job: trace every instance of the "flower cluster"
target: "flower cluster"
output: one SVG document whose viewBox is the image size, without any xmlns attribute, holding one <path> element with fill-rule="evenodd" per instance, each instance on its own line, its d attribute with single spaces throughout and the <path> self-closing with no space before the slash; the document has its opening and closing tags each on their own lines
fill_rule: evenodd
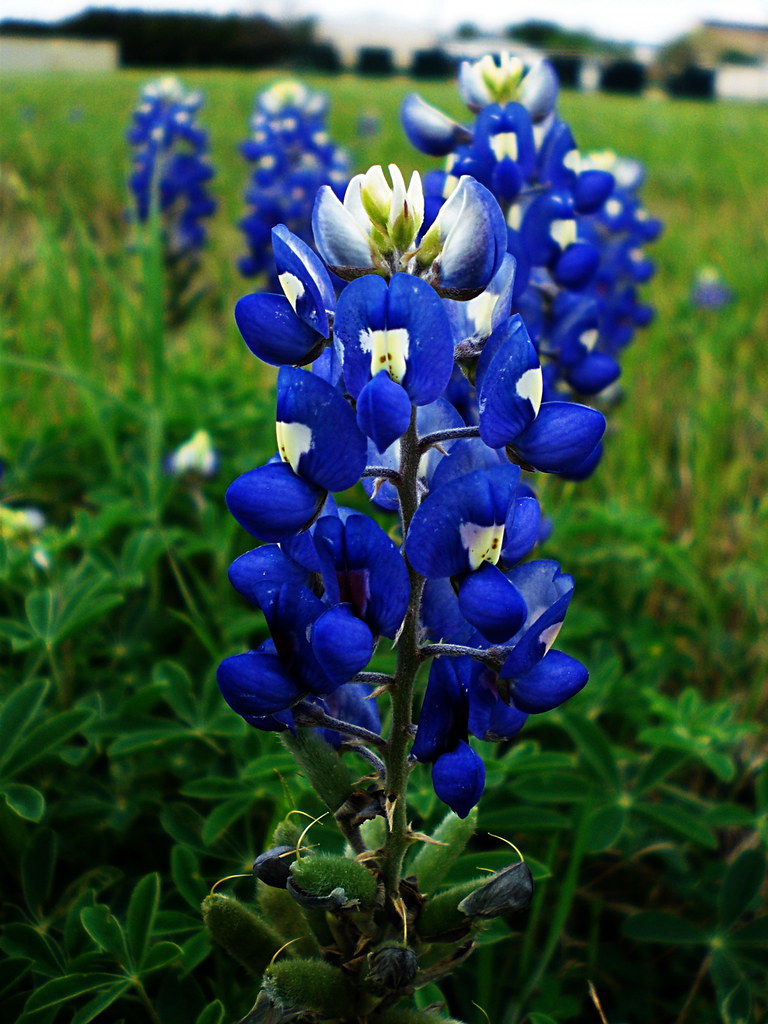
<svg viewBox="0 0 768 1024">
<path fill-rule="evenodd" d="M 330 139 L 327 130 L 328 98 L 324 93 L 314 92 L 298 81 L 285 79 L 256 95 L 250 126 L 250 137 L 240 146 L 242 154 L 253 168 L 245 199 L 249 211 L 239 224 L 246 237 L 249 253 L 237 262 L 244 277 L 271 270 L 271 229 L 283 223 L 295 234 L 306 241 L 311 241 L 310 213 L 317 190 L 325 184 L 342 193 L 350 178 L 347 154 Z"/>
<path fill-rule="evenodd" d="M 538 499 L 522 472 L 576 473 L 595 456 L 606 424 L 600 411 L 546 395 L 542 363 L 520 315 L 510 311 L 515 285 L 514 259 L 507 253 L 507 229 L 499 203 L 482 183 L 465 175 L 428 223 L 421 180 L 415 172 L 408 184 L 394 164 L 388 178 L 380 166 L 353 177 L 341 199 L 329 185 L 319 189 L 312 218 L 316 251 L 282 225 L 272 231 L 279 292 L 244 296 L 236 307 L 236 320 L 247 346 L 262 360 L 278 366 L 275 456 L 239 477 L 227 490 L 228 507 L 241 526 L 266 544 L 238 558 L 230 569 L 232 585 L 263 612 L 270 635 L 258 649 L 227 658 L 217 671 L 220 688 L 230 706 L 256 728 L 291 731 L 310 724 L 349 742 L 382 748 L 386 793 L 400 740 L 379 737 L 379 715 L 367 686 L 373 682 L 410 718 L 411 695 L 420 663 L 432 661 L 411 758 L 431 764 L 436 793 L 462 817 L 482 796 L 484 764 L 469 744 L 469 734 L 486 741 L 510 738 L 530 715 L 557 707 L 586 684 L 587 672 L 577 661 L 552 648 L 573 591 L 573 581 L 553 561 L 530 558 L 544 531 Z M 362 481 L 376 506 L 399 513 L 398 543 L 367 514 L 337 504 L 335 496 Z M 399 668 L 391 678 L 371 670 L 380 637 L 396 641 Z M 349 282 L 336 296 L 330 272 Z"/>
<path fill-rule="evenodd" d="M 148 222 L 153 204 L 157 205 L 163 236 L 166 263 L 193 262 L 206 240 L 204 220 L 215 211 L 216 204 L 209 194 L 207 184 L 214 173 L 208 159 L 208 135 L 195 118 L 204 100 L 200 93 L 187 91 L 175 77 L 166 76 L 143 87 L 127 138 L 134 148 L 133 169 L 129 182 L 135 205 L 133 216 L 141 224 Z"/>
<path fill-rule="evenodd" d="M 493 193 L 505 214 L 507 249 L 516 262 L 511 310 L 521 313 L 544 368 L 544 392 L 547 397 L 595 396 L 604 391 L 621 374 L 617 356 L 632 338 L 635 328 L 647 324 L 653 312 L 638 301 L 637 286 L 652 276 L 654 265 L 645 257 L 641 246 L 657 237 L 661 224 L 648 215 L 638 196 L 643 177 L 641 165 L 610 153 L 581 155 L 568 125 L 556 115 L 557 81 L 552 67 L 543 60 L 527 69 L 520 60 L 503 55 L 498 65 L 490 55 L 475 63 L 462 63 L 458 89 L 477 120 L 470 127 L 454 121 L 412 94 L 403 102 L 402 119 L 408 138 L 426 154 L 448 157 L 446 170 L 431 172 L 425 180 L 425 208 L 428 221 L 450 198 L 462 176 L 470 175 Z M 592 470 L 592 465 L 581 467 L 580 476 Z"/>
</svg>

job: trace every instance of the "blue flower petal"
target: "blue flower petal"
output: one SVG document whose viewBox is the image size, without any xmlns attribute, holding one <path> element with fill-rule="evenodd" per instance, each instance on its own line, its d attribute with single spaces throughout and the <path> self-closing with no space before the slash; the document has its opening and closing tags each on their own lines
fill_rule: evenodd
<svg viewBox="0 0 768 1024">
<path fill-rule="evenodd" d="M 542 659 L 554 642 L 564 619 L 574 588 L 574 582 L 571 576 L 561 573 L 557 563 L 551 560 L 539 560 L 523 564 L 510 571 L 509 576 L 523 596 L 528 610 L 527 619 L 518 636 L 513 638 L 509 645 L 511 650 L 499 673 L 502 678 L 516 678 L 529 672 L 538 661 Z"/>
<path fill-rule="evenodd" d="M 286 583 L 296 586 L 306 585 L 309 579 L 309 574 L 305 568 L 297 563 L 275 544 L 268 544 L 247 552 L 240 556 L 229 566 L 229 580 L 236 590 L 257 606 L 263 608 L 271 602 L 274 592 Z"/>
<path fill-rule="evenodd" d="M 564 402 L 547 402 L 542 405 L 535 421 L 513 440 L 515 451 L 528 463 L 540 471 L 555 473 L 565 472 L 583 462 L 594 450 L 602 438 L 606 425 L 604 415 L 597 410 L 576 403 Z"/>
<path fill-rule="evenodd" d="M 329 335 L 328 313 L 333 311 L 335 304 L 335 294 L 326 268 L 312 249 L 284 225 L 280 224 L 272 230 L 272 245 L 277 274 L 283 289 L 297 315 L 307 324 L 325 338 Z"/>
<path fill-rule="evenodd" d="M 528 673 L 515 679 L 511 688 L 511 696 L 515 706 L 523 712 L 532 713 L 542 713 L 558 707 L 582 689 L 588 681 L 588 671 L 579 661 L 557 650 L 550 650 Z"/>
<path fill-rule="evenodd" d="M 568 370 L 566 378 L 571 386 L 577 391 L 585 395 L 597 394 L 616 380 L 620 375 L 620 367 L 616 359 L 605 353 L 593 351 Z"/>
<path fill-rule="evenodd" d="M 411 752 L 413 757 L 422 762 L 433 761 L 443 753 L 454 748 L 457 743 L 467 738 L 467 701 L 462 679 L 471 666 L 470 658 L 435 658 L 430 667 L 429 677 L 419 717 L 416 737 Z"/>
<path fill-rule="evenodd" d="M 310 372 L 291 367 L 282 367 L 278 375 L 277 388 L 277 405 L 278 439 L 282 456 L 298 475 L 329 491 L 341 491 L 356 484 L 365 468 L 367 449 L 365 438 L 357 426 L 354 412 L 351 407 L 333 386 Z"/>
<path fill-rule="evenodd" d="M 277 541 L 306 529 L 312 522 L 322 506 L 326 492 L 314 484 L 297 476 L 288 464 L 282 463 L 270 463 L 243 474 L 231 484 L 226 493 L 226 503 L 233 517 L 251 534 L 264 541 Z"/>
<path fill-rule="evenodd" d="M 351 683 L 339 687 L 322 699 L 328 714 L 345 722 L 365 728 L 377 733 L 380 731 L 381 725 L 377 702 L 371 698 L 372 690 L 370 686 L 360 683 Z M 318 729 L 320 733 L 327 742 L 338 749 L 345 738 L 344 734 L 330 729 Z"/>
<path fill-rule="evenodd" d="M 432 771 L 433 786 L 437 796 L 461 818 L 465 818 L 481 798 L 485 784 L 485 768 L 482 760 L 465 741 L 460 741 L 453 750 L 443 754 L 435 761 Z"/>
<path fill-rule="evenodd" d="M 486 563 L 476 571 L 468 575 L 459 589 L 459 607 L 465 618 L 491 643 L 502 643 L 516 634 L 526 617 L 526 606 L 521 594 L 514 585 L 496 566 Z"/>
<path fill-rule="evenodd" d="M 225 700 L 234 711 L 245 717 L 260 717 L 284 710 L 303 695 L 303 688 L 295 682 L 277 655 L 262 651 L 251 651 L 227 658 L 218 666 L 217 681 Z"/>
<path fill-rule="evenodd" d="M 325 612 L 315 620 L 312 630 L 311 640 L 312 650 L 322 670 L 334 684 L 339 685 L 348 682 L 368 664 L 373 653 L 374 643 L 370 629 L 363 621 L 356 617 L 348 605 L 338 605 Z"/>
<path fill-rule="evenodd" d="M 507 520 L 502 551 L 502 559 L 507 566 L 512 566 L 526 556 L 540 540 L 541 524 L 541 508 L 537 499 L 532 496 L 523 496 L 517 498 Z"/>
<path fill-rule="evenodd" d="M 480 436 L 490 448 L 500 448 L 512 442 L 517 436 L 534 422 L 539 411 L 543 392 L 543 379 L 538 357 L 521 317 L 517 315 L 508 320 L 490 336 L 478 363 L 477 374 Z"/>
<path fill-rule="evenodd" d="M 235 309 L 235 319 L 239 330 L 248 347 L 258 358 L 272 365 L 302 365 L 315 360 L 322 350 L 324 342 L 322 335 L 309 326 L 296 315 L 288 299 L 282 295 L 265 293 L 244 296 L 237 303 Z"/>
<path fill-rule="evenodd" d="M 411 93 L 404 100 L 401 109 L 401 119 L 404 130 L 409 140 L 417 149 L 431 156 L 445 156 L 451 152 L 459 145 L 471 140 L 471 133 L 467 129 L 424 101 L 416 93 Z"/>
<path fill-rule="evenodd" d="M 413 568 L 428 579 L 463 574 L 478 566 L 482 560 L 497 561 L 500 554 L 500 544 L 503 540 L 503 530 L 519 479 L 519 468 L 509 465 L 500 465 L 489 470 L 479 470 L 454 480 L 450 484 L 432 491 L 418 508 L 412 520 L 406 540 L 406 553 Z"/>
<path fill-rule="evenodd" d="M 362 432 L 372 439 L 379 450 L 384 451 L 407 431 L 410 424 L 412 407 L 409 397 L 403 388 L 392 380 L 386 370 L 382 370 L 363 387 L 357 398 L 357 422 Z"/>
</svg>

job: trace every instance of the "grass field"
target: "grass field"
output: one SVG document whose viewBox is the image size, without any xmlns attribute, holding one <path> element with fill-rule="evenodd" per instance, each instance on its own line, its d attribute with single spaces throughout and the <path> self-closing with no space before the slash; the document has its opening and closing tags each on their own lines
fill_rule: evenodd
<svg viewBox="0 0 768 1024">
<path fill-rule="evenodd" d="M 202 268 L 206 292 L 190 322 L 164 331 L 157 252 L 133 248 L 126 223 L 128 156 L 125 131 L 146 73 L 123 72 L 111 77 L 0 77 L 2 346 L 0 350 L 0 501 L 42 509 L 48 524 L 38 538 L 50 565 L 30 562 L 30 539 L 6 540 L 0 560 L 0 670 L 4 697 L 28 696 L 0 722 L 10 730 L 0 772 L 8 805 L 0 811 L 2 869 L 12 893 L 4 950 L 18 963 L 1 998 L 21 1020 L 199 1020 L 205 1024 L 246 1012 L 254 987 L 213 956 L 195 925 L 195 904 L 216 878 L 242 870 L 264 842 L 287 797 L 271 772 L 288 764 L 274 737 L 245 733 L 223 708 L 212 678 L 216 663 L 261 628 L 227 586 L 226 565 L 250 544 L 223 507 L 225 485 L 273 451 L 272 375 L 247 353 L 231 319 L 235 300 L 253 288 L 235 270 L 247 167 L 235 148 L 245 135 L 254 94 L 279 75 L 187 72 L 181 78 L 207 96 L 200 119 L 210 129 L 218 206 Z M 536 480 L 556 529 L 546 551 L 576 578 L 576 596 L 563 633 L 566 646 L 589 666 L 593 681 L 580 697 L 500 754 L 488 784 L 500 794 L 481 809 L 481 828 L 525 841 L 543 879 L 526 934 L 487 944 L 440 995 L 464 1021 L 480 1021 L 473 1000 L 497 1023 L 598 1020 L 585 983 L 594 982 L 610 1024 L 756 1022 L 764 1010 L 765 919 L 756 919 L 768 805 L 765 729 L 768 669 L 768 370 L 768 221 L 768 119 L 764 108 L 565 94 L 559 106 L 582 150 L 610 148 L 645 162 L 645 206 L 665 223 L 664 236 L 648 250 L 658 269 L 643 295 L 658 311 L 623 360 L 623 402 L 611 412 L 606 459 L 584 484 Z M 437 164 L 412 151 L 399 128 L 398 107 L 413 82 L 305 77 L 331 94 L 330 132 L 351 154 L 356 170 L 379 162 L 426 169 Z M 104 900 L 123 915 L 139 878 L 162 878 L 163 904 L 155 926 L 158 965 L 142 982 L 96 929 L 77 924 Z M 189 484 L 168 479 L 162 457 L 200 426 L 210 430 L 223 463 L 216 479 Z M 62 982 L 62 998 L 47 1009 L 21 1010 L 37 987 L 85 971 L 111 971 L 128 983 L 102 987 L 105 1009 L 72 1017 L 94 993 Z M 695 271 L 703 264 L 717 265 L 736 295 L 719 313 L 692 308 L 688 297 Z M 417 91 L 453 116 L 464 116 L 453 84 L 428 84 Z M 625 925 L 639 911 L 674 915 L 706 938 L 652 923 Z M 415 810 L 426 821 L 438 813 L 426 777 Z M 381 118 L 380 134 L 361 139 L 355 125 L 363 112 Z M 722 947 L 723 935 L 759 923 L 754 941 Z M 727 899 L 746 872 L 742 895 Z M 475 857 L 494 859 L 481 843 Z"/>
</svg>

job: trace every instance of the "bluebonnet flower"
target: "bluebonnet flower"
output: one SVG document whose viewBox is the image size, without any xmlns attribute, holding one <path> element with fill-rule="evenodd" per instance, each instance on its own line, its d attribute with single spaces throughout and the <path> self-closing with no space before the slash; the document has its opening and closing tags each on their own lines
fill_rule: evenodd
<svg viewBox="0 0 768 1024">
<path fill-rule="evenodd" d="M 426 225 L 421 179 L 391 166 L 388 178 L 379 166 L 353 178 L 341 199 L 326 185 L 319 190 L 313 215 L 315 251 L 283 225 L 272 230 L 278 292 L 247 295 L 236 306 L 236 322 L 249 349 L 277 367 L 276 455 L 240 477 L 227 490 L 227 504 L 239 524 L 266 544 L 236 560 L 229 573 L 234 586 L 263 612 L 270 635 L 257 649 L 227 658 L 219 668 L 218 681 L 227 703 L 256 728 L 290 731 L 319 727 L 323 736 L 377 736 L 381 724 L 365 676 L 380 636 L 405 644 L 401 632 L 410 621 L 411 659 L 434 658 L 412 756 L 432 764 L 436 793 L 461 815 L 466 815 L 482 793 L 484 766 L 468 739 L 508 738 L 531 714 L 556 706 L 585 684 L 587 670 L 565 655 L 550 649 L 574 586 L 553 561 L 526 561 L 548 530 L 525 471 L 571 473 L 596 456 L 605 423 L 601 412 L 545 395 L 545 369 L 520 315 L 511 313 L 517 260 L 506 252 L 507 231 L 501 209 L 483 184 L 464 176 L 433 221 Z M 336 507 L 335 495 L 361 481 L 379 508 L 400 512 L 400 547 L 367 516 Z M 337 297 L 332 273 L 348 280 Z M 412 687 L 414 679 L 397 679 L 392 687 Z"/>
<path fill-rule="evenodd" d="M 166 76 L 143 87 L 127 138 L 134 148 L 133 169 L 129 184 L 135 203 L 133 215 L 139 224 L 148 221 L 152 204 L 156 202 L 161 221 L 167 262 L 193 259 L 206 242 L 206 230 L 203 221 L 215 211 L 216 204 L 208 192 L 208 183 L 214 172 L 208 158 L 208 134 L 196 119 L 203 102 L 202 93 L 189 91 L 174 77 Z"/>
<path fill-rule="evenodd" d="M 215 450 L 210 434 L 205 429 L 199 429 L 177 448 L 168 455 L 165 463 L 167 472 L 175 476 L 182 476 L 186 474 L 193 473 L 203 477 L 210 477 L 214 475 L 218 467 L 218 456 Z"/>
<path fill-rule="evenodd" d="M 327 95 L 313 91 L 297 80 L 286 80 L 275 83 L 255 97 L 249 137 L 240 147 L 242 154 L 253 168 L 245 199 L 249 210 L 239 225 L 246 237 L 249 253 L 237 262 L 243 276 L 253 276 L 266 270 L 271 273 L 271 231 L 278 225 L 285 225 L 290 232 L 306 242 L 311 241 L 311 212 L 316 193 L 325 184 L 341 195 L 349 179 L 349 159 L 347 154 L 329 138 L 327 127 L 329 101 Z"/>
<path fill-rule="evenodd" d="M 447 157 L 446 171 L 433 171 L 425 177 L 425 221 L 438 215 L 462 176 L 471 175 L 493 193 L 505 214 L 508 251 L 515 263 L 511 310 L 521 314 L 542 366 L 544 401 L 570 401 L 579 396 L 600 396 L 620 375 L 619 355 L 638 327 L 647 325 L 653 312 L 637 300 L 637 288 L 655 272 L 642 247 L 657 236 L 662 226 L 647 214 L 638 197 L 643 176 L 640 164 L 609 153 L 583 155 L 578 151 L 569 126 L 557 116 L 557 77 L 545 60 L 526 68 L 516 57 L 502 54 L 497 63 L 489 55 L 474 63 L 463 62 L 459 75 L 459 92 L 476 119 L 473 125 L 460 125 L 413 94 L 404 101 L 402 117 L 407 136 L 427 154 Z M 599 460 L 599 449 L 593 448 L 588 457 L 559 470 L 576 479 L 588 475 Z"/>
<path fill-rule="evenodd" d="M 706 265 L 696 271 L 690 293 L 690 302 L 694 307 L 711 310 L 718 310 L 729 304 L 733 300 L 734 294 L 732 290 L 724 280 L 719 270 L 714 266 Z"/>
</svg>

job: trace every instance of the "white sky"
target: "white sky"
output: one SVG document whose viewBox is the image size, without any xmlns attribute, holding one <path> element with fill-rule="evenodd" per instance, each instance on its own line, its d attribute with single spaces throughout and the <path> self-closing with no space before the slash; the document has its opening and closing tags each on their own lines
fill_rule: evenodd
<svg viewBox="0 0 768 1024">
<path fill-rule="evenodd" d="M 646 43 L 665 42 L 686 32 L 703 18 L 768 25 L 768 0 L 643 0 L 639 3 L 623 0 L 523 0 L 495 6 L 498 14 L 491 14 L 486 4 L 472 4 L 462 0 L 324 0 L 162 0 L 0 0 L 0 17 L 55 21 L 77 13 L 87 6 L 135 9 L 212 11 L 222 13 L 266 14 L 278 18 L 314 14 L 322 18 L 350 17 L 357 20 L 369 13 L 380 19 L 384 17 L 430 25 L 444 32 L 461 22 L 471 21 L 484 29 L 496 29 L 531 18 L 554 21 L 568 28 L 585 28 L 605 38 Z"/>
</svg>

